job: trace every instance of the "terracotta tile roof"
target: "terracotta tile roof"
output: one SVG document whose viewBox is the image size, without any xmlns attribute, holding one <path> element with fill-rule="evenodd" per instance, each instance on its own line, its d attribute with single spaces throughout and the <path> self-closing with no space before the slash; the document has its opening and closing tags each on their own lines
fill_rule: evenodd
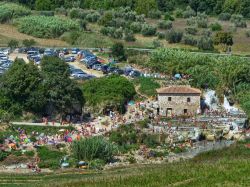
<svg viewBox="0 0 250 187">
<path fill-rule="evenodd" d="M 176 93 L 181 94 L 201 94 L 201 90 L 194 88 L 186 86 L 173 86 L 169 87 L 166 87 L 158 89 L 157 88 L 157 93 L 160 94 L 165 94 L 163 93 L 172 94 L 178 94 Z"/>
</svg>

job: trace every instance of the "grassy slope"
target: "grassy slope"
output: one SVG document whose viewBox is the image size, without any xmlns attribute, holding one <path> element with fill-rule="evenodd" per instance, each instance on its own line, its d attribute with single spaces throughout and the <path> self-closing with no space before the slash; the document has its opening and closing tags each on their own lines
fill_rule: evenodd
<svg viewBox="0 0 250 187">
<path fill-rule="evenodd" d="M 140 34 L 136 34 L 135 36 L 137 40 L 134 42 L 126 42 L 122 40 L 116 40 L 102 35 L 98 33 L 101 27 L 96 24 L 89 24 L 88 28 L 95 32 L 91 33 L 82 33 L 81 37 L 75 46 L 82 47 L 107 47 L 111 46 L 115 42 L 120 41 L 124 43 L 128 47 L 151 48 L 153 47 L 153 40 L 157 39 L 157 37 L 144 37 Z M 41 46 L 50 47 L 67 47 L 72 46 L 69 44 L 61 40 L 57 39 L 41 39 L 19 33 L 15 27 L 10 25 L 4 24 L 0 24 L 0 46 L 7 46 L 9 39 L 16 39 L 20 41 L 20 42 L 24 39 L 32 39 L 30 38 L 36 39 L 37 45 Z M 250 54 L 250 38 L 247 38 L 245 34 L 248 28 L 238 28 L 237 32 L 233 33 L 234 37 L 234 44 L 232 48 L 233 53 L 238 54 Z M 165 40 L 161 40 L 161 42 L 164 47 L 179 48 L 185 48 L 195 50 L 197 50 L 197 47 L 190 46 L 182 44 L 170 44 Z M 177 18 L 173 24 L 173 28 L 179 30 L 184 31 L 185 27 L 187 27 L 186 23 L 186 19 L 181 19 Z M 230 27 L 233 25 L 229 21 L 223 22 L 218 21 L 216 18 L 209 18 L 209 23 L 218 22 L 223 26 L 223 30 L 230 31 Z M 152 25 L 157 25 L 158 20 L 146 19 L 147 22 Z M 203 29 L 199 29 L 199 32 L 202 32 Z M 250 21 L 248 21 L 248 26 L 250 26 Z M 163 32 L 165 30 L 157 30 Z"/>
<path fill-rule="evenodd" d="M 0 175 L 0 185 L 6 183 L 2 186 L 17 186 L 14 184 L 6 184 L 11 182 L 18 184 L 23 183 L 22 186 L 51 186 L 55 187 L 58 186 L 79 187 L 83 186 L 90 187 L 116 186 L 123 187 L 131 187 L 129 186 L 139 187 L 188 186 L 198 186 L 196 187 L 205 186 L 248 186 L 250 178 L 249 174 L 250 172 L 250 162 L 249 158 L 250 154 L 250 149 L 245 147 L 245 143 L 238 143 L 238 144 L 224 150 L 208 152 L 196 157 L 193 160 L 170 164 L 152 165 L 147 165 L 141 166 L 134 165 L 127 168 L 114 169 L 97 173 L 87 174 L 86 172 L 78 173 L 65 173 L 46 175 L 30 175 L 32 176 L 24 175 Z"/>
</svg>

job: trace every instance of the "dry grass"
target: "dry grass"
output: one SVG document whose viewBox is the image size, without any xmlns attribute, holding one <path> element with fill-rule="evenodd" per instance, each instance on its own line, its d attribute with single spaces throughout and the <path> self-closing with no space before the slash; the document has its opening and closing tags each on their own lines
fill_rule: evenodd
<svg viewBox="0 0 250 187">
<path fill-rule="evenodd" d="M 0 46 L 6 46 L 8 42 L 10 39 L 14 39 L 20 41 L 24 40 L 25 39 L 34 39 L 37 43 L 38 46 L 53 47 L 59 47 L 70 46 L 65 42 L 60 40 L 54 39 L 41 39 L 37 38 L 24 34 L 21 33 L 17 31 L 17 28 L 11 25 L 4 24 L 0 24 L 0 34 L 1 32 L 0 39 Z"/>
</svg>

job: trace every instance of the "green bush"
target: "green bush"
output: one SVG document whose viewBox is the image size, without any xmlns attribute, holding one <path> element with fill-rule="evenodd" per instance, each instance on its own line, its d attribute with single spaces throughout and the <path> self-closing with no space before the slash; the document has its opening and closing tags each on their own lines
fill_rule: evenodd
<svg viewBox="0 0 250 187">
<path fill-rule="evenodd" d="M 151 135 L 151 134 L 146 135 L 147 134 L 143 135 L 146 137 L 144 138 L 143 139 L 143 143 L 147 146 L 153 148 L 154 148 L 159 145 L 159 141 L 158 143 L 157 138 L 158 135 L 153 135 L 155 134 Z"/>
<path fill-rule="evenodd" d="M 202 36 L 198 41 L 197 45 L 199 49 L 204 50 L 213 50 L 214 48 L 213 44 L 213 40 L 209 37 L 205 36 Z"/>
<path fill-rule="evenodd" d="M 164 18 L 164 20 L 174 21 L 175 20 L 173 16 L 169 13 L 165 13 Z"/>
<path fill-rule="evenodd" d="M 72 151 L 75 158 L 80 161 L 80 160 L 87 161 L 92 161 L 96 159 L 104 160 L 106 162 L 110 161 L 113 157 L 114 152 L 115 154 L 115 147 L 105 139 L 102 137 L 89 137 L 91 138 L 82 139 L 79 141 L 74 141 L 72 145 Z"/>
<path fill-rule="evenodd" d="M 161 13 L 162 15 L 161 11 L 157 10 L 151 10 L 150 12 L 149 10 L 148 16 L 149 18 L 154 19 L 160 19 L 161 17 Z"/>
<path fill-rule="evenodd" d="M 183 34 L 182 32 L 173 30 L 172 28 L 170 31 L 167 31 L 166 36 L 166 40 L 170 43 L 177 43 L 181 42 Z"/>
<path fill-rule="evenodd" d="M 219 20 L 224 21 L 229 21 L 231 18 L 231 14 L 229 13 L 221 13 L 218 18 Z"/>
<path fill-rule="evenodd" d="M 239 14 L 233 14 L 231 17 L 230 21 L 237 27 L 246 28 L 247 26 L 247 25 L 246 21 L 245 21 L 243 16 Z"/>
<path fill-rule="evenodd" d="M 178 18 L 183 18 L 183 10 L 179 8 L 178 7 L 175 11 L 175 17 Z"/>
<path fill-rule="evenodd" d="M 128 100 L 132 99 L 135 94 L 135 92 L 134 85 L 129 81 L 125 78 L 120 76 L 107 76 L 109 77 L 105 77 L 98 79 L 91 80 L 85 83 L 82 88 L 86 101 L 86 105 L 95 112 L 103 112 L 103 109 L 109 108 L 113 108 L 118 111 L 123 112 L 124 112 L 125 108 L 125 105 Z M 120 53 L 116 55 L 123 55 Z"/>
<path fill-rule="evenodd" d="M 100 14 L 98 12 L 94 12 L 86 15 L 86 20 L 93 23 L 98 21 L 100 18 Z"/>
<path fill-rule="evenodd" d="M 165 33 L 161 32 L 157 32 L 157 35 L 158 39 L 165 39 Z"/>
<path fill-rule="evenodd" d="M 10 19 L 11 21 L 11 12 L 7 10 L 3 9 L 4 10 L 0 10 L 0 23 L 4 23 L 9 21 Z"/>
<path fill-rule="evenodd" d="M 125 30 L 124 39 L 124 40 L 128 42 L 132 42 L 136 41 L 136 39 L 133 34 L 134 33 L 128 30 Z"/>
<path fill-rule="evenodd" d="M 196 46 L 197 44 L 197 40 L 191 35 L 186 35 L 186 33 L 183 37 L 183 43 L 187 45 Z"/>
<path fill-rule="evenodd" d="M 26 151 L 24 154 L 27 156 L 32 157 L 36 154 L 35 153 L 34 151 Z"/>
<path fill-rule="evenodd" d="M 187 6 L 185 11 L 183 12 L 183 16 L 184 18 L 188 18 L 192 17 L 196 15 L 195 11 L 189 6 Z"/>
<path fill-rule="evenodd" d="M 89 168 L 91 169 L 95 169 L 99 170 L 103 169 L 103 168 L 105 165 L 105 161 L 101 159 L 96 159 L 89 162 Z"/>
<path fill-rule="evenodd" d="M 222 30 L 222 26 L 218 23 L 217 22 L 215 23 L 210 24 L 210 27 L 212 31 L 221 31 Z"/>
<path fill-rule="evenodd" d="M 71 8 L 69 15 L 71 19 L 78 19 L 80 17 L 81 13 L 80 11 L 82 10 L 75 8 L 73 8 L 72 10 Z"/>
<path fill-rule="evenodd" d="M 1 149 L 0 152 L 0 161 L 2 161 L 6 158 L 8 157 L 9 153 L 5 152 L 4 153 Z"/>
<path fill-rule="evenodd" d="M 21 18 L 20 18 L 16 20 L 18 27 L 19 32 L 41 38 L 55 38 L 61 36 L 64 32 L 69 31 L 75 30 L 79 30 L 79 24 L 78 22 L 67 19 L 63 19 L 58 17 L 36 16 L 29 16 Z"/>
<path fill-rule="evenodd" d="M 187 34 L 196 35 L 198 31 L 199 30 L 195 27 L 189 27 L 185 28 L 185 30 Z"/>
<path fill-rule="evenodd" d="M 156 28 L 147 24 L 143 24 L 142 27 L 142 28 L 141 32 L 143 36 L 151 36 L 155 35 L 156 31 Z"/>
<path fill-rule="evenodd" d="M 159 22 L 158 23 L 158 28 L 163 29 L 171 29 L 172 27 L 172 21 L 161 21 Z"/>
<path fill-rule="evenodd" d="M 142 28 L 142 24 L 139 22 L 133 22 L 132 24 L 131 22 L 130 29 L 131 30 L 134 32 L 132 33 L 140 33 Z"/>
<path fill-rule="evenodd" d="M 50 148 L 43 146 L 45 147 L 39 147 L 37 150 L 38 155 L 40 159 L 39 166 L 41 168 L 47 168 L 56 169 L 60 167 L 59 162 L 60 164 L 60 161 L 65 155 L 66 154 L 57 150 L 48 149 Z"/>
<path fill-rule="evenodd" d="M 250 30 L 247 30 L 249 31 L 245 31 L 247 32 L 245 33 L 247 37 L 250 37 Z"/>
</svg>

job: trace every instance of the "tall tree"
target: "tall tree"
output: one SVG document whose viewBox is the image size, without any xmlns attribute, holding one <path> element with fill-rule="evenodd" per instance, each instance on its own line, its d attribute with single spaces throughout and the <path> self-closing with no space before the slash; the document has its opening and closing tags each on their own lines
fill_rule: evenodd
<svg viewBox="0 0 250 187">
<path fill-rule="evenodd" d="M 55 57 L 44 57 L 41 64 L 41 68 L 43 79 L 44 79 L 43 84 L 46 94 L 47 112 L 54 114 L 58 113 L 62 116 L 67 113 L 72 113 L 73 109 L 76 105 L 82 107 L 84 103 L 84 101 L 81 90 L 79 89 L 77 85 L 74 81 L 70 79 L 69 75 L 69 68 L 67 64 L 59 58 Z"/>
</svg>

